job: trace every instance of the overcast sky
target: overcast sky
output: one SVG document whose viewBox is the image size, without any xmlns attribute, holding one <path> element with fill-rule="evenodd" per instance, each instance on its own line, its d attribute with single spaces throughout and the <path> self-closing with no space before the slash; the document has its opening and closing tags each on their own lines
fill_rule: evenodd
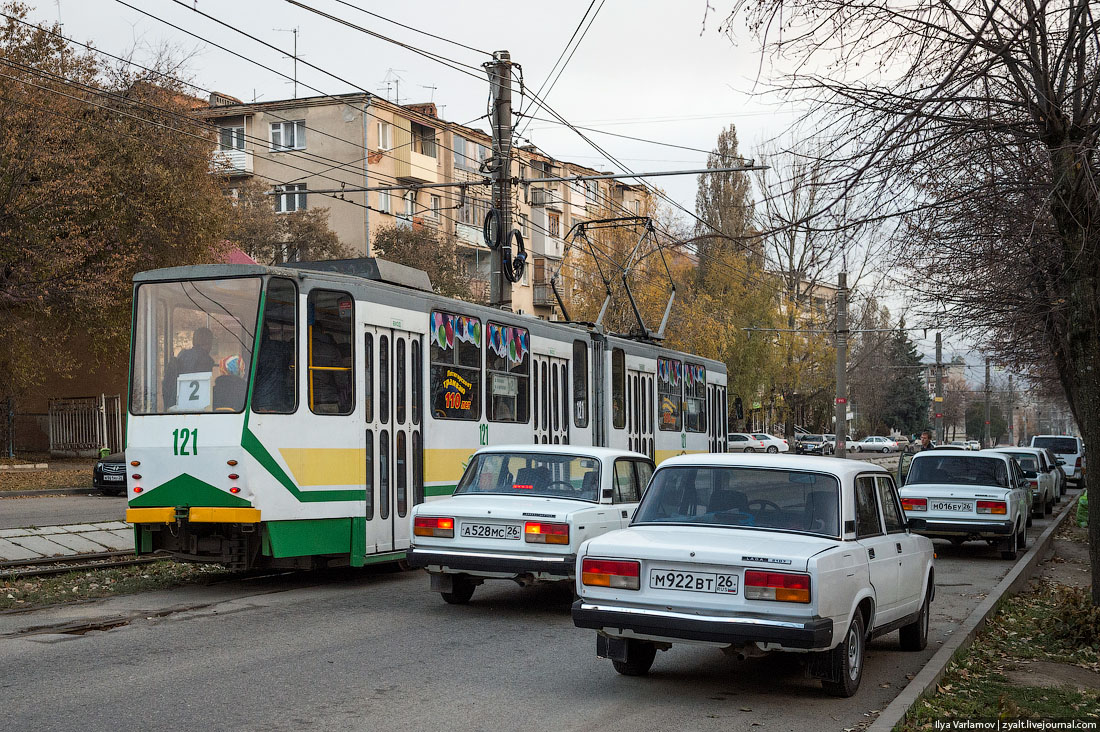
<svg viewBox="0 0 1100 732">
<path fill-rule="evenodd" d="M 35 21 L 61 21 L 68 36 L 117 54 L 137 47 L 139 57 L 166 42 L 194 55 L 189 67 L 195 84 L 243 99 L 275 100 L 294 96 L 291 82 L 210 45 L 219 44 L 292 76 L 293 61 L 192 11 L 192 7 L 290 52 L 294 35 L 282 29 L 299 28 L 298 51 L 300 58 L 342 78 L 344 82 L 299 64 L 298 80 L 327 94 L 364 89 L 394 99 L 399 87 L 401 102 L 435 101 L 445 119 L 465 123 L 486 113 L 487 80 L 481 71 L 465 74 L 281 0 L 185 0 L 126 0 L 129 4 L 196 34 L 197 39 L 113 0 L 42 0 L 33 3 Z M 568 121 L 612 132 L 709 150 L 723 126 L 736 123 L 744 156 L 790 122 L 764 100 L 749 94 L 760 61 L 747 34 L 736 45 L 716 31 L 725 2 L 716 2 L 703 31 L 705 0 L 607 0 L 546 101 Z M 489 0 L 475 3 L 434 0 L 400 3 L 357 0 L 343 5 L 336 0 L 301 0 L 302 3 L 401 41 L 478 68 L 489 56 L 408 30 L 358 11 L 354 5 L 410 26 L 488 52 L 507 48 L 523 69 L 526 84 L 539 88 L 589 6 L 590 0 L 530 3 Z M 592 133 L 591 138 L 636 172 L 705 167 L 706 154 L 658 146 Z M 525 136 L 553 156 L 602 169 L 617 169 L 573 132 L 557 124 L 531 121 Z M 684 207 L 693 210 L 696 185 L 694 175 L 653 179 Z M 319 93 L 299 85 L 299 97 Z"/>
</svg>

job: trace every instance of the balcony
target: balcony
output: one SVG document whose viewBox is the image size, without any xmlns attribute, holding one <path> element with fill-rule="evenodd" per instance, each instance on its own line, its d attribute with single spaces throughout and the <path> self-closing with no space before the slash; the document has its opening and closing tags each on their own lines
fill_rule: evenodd
<svg viewBox="0 0 1100 732">
<path fill-rule="evenodd" d="M 235 176 L 253 174 L 253 155 L 252 151 L 241 149 L 220 149 L 213 152 L 209 171 L 213 174 Z"/>
<path fill-rule="evenodd" d="M 562 203 L 556 191 L 546 188 L 532 188 L 530 192 L 530 206 L 545 208 L 559 212 L 562 212 Z"/>
<path fill-rule="evenodd" d="M 533 288 L 533 304 L 538 307 L 550 307 L 557 304 L 549 281 L 535 280 Z"/>
</svg>

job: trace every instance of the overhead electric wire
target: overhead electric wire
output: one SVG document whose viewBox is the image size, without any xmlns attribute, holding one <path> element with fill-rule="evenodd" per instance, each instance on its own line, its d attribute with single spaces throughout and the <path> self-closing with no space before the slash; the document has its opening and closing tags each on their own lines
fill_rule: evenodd
<svg viewBox="0 0 1100 732">
<path fill-rule="evenodd" d="M 445 37 L 439 36 L 415 27 L 407 25 L 367 10 L 345 0 L 336 0 L 336 2 L 368 15 L 393 24 L 411 31 L 473 51 L 477 53 L 492 56 L 491 52 L 485 51 Z"/>
<path fill-rule="evenodd" d="M 543 94 L 541 91 L 537 93 L 544 99 L 549 96 L 562 74 L 594 23 L 597 16 L 604 5 L 605 0 L 600 0 L 600 3 L 593 13 L 588 23 L 580 37 L 576 42 L 565 61 L 558 70 L 556 75 Z"/>
<path fill-rule="evenodd" d="M 285 2 L 322 17 L 368 35 L 388 42 L 411 51 L 417 54 L 460 72 L 483 80 L 480 68 L 441 55 L 421 49 L 391 38 L 342 18 L 325 12 L 296 0 L 283 0 Z M 171 0 L 177 4 L 186 7 L 185 3 L 181 0 Z M 214 18 L 196 10 L 206 17 Z M 314 68 L 328 73 L 317 67 L 310 64 Z M 471 69 L 474 73 L 464 70 Z"/>
<path fill-rule="evenodd" d="M 571 126 L 577 129 L 632 140 L 655 145 L 702 153 L 707 155 L 714 154 L 714 150 L 709 150 L 653 140 L 634 136 L 611 132 L 604 130 L 574 124 Z M 546 121 L 555 124 L 564 126 L 564 123 L 521 113 L 520 114 L 530 120 Z M 740 160 L 744 160 L 742 156 L 738 156 Z"/>
</svg>

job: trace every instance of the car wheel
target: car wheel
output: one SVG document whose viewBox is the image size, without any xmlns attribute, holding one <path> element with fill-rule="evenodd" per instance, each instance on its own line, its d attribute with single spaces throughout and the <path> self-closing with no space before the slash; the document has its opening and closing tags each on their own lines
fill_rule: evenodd
<svg viewBox="0 0 1100 732">
<path fill-rule="evenodd" d="M 1002 559 L 1011 560 L 1016 560 L 1019 552 L 1019 531 L 1014 531 L 1011 536 L 1004 540 L 1001 551 L 1001 555 Z"/>
<path fill-rule="evenodd" d="M 930 606 L 932 594 L 931 577 L 930 584 L 916 622 L 900 627 L 900 644 L 903 651 L 923 651 L 927 645 L 930 616 Z"/>
<path fill-rule="evenodd" d="M 778 448 L 776 446 L 772 445 L 767 448 L 767 452 L 773 454 L 778 452 Z"/>
<path fill-rule="evenodd" d="M 861 453 L 863 452 L 863 448 L 860 446 L 856 446 L 855 451 Z"/>
<path fill-rule="evenodd" d="M 750 453 L 754 453 L 755 449 L 751 447 L 746 447 L 743 452 Z"/>
<path fill-rule="evenodd" d="M 888 454 L 890 452 L 890 448 L 888 447 L 884 447 L 881 452 L 884 454 Z"/>
<path fill-rule="evenodd" d="M 446 603 L 451 604 L 465 604 L 469 602 L 476 588 L 476 584 L 466 576 L 454 576 L 451 592 L 440 592 L 441 596 Z"/>
<path fill-rule="evenodd" d="M 1055 504 L 1055 500 L 1052 495 L 1044 504 L 1044 515 L 1051 515 L 1053 512 Z"/>
<path fill-rule="evenodd" d="M 866 636 L 862 614 L 857 610 L 843 641 L 830 651 L 829 665 L 831 678 L 822 681 L 822 688 L 831 695 L 843 697 L 851 697 L 856 693 L 860 685 L 864 663 Z"/>
<path fill-rule="evenodd" d="M 643 676 L 648 673 L 653 663 L 657 649 L 654 643 L 632 639 L 626 639 L 626 661 L 613 660 L 614 669 L 622 675 L 633 676 Z"/>
</svg>

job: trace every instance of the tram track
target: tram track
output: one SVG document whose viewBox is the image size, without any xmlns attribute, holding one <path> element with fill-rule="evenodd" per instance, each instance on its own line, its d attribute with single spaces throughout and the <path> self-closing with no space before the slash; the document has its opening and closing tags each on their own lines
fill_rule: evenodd
<svg viewBox="0 0 1100 732">
<path fill-rule="evenodd" d="M 44 557 L 32 559 L 4 561 L 0 562 L 0 580 L 8 580 L 68 573 L 69 572 L 122 567 L 149 563 L 164 560 L 161 556 L 147 557 L 136 557 L 132 551 L 117 551 L 111 552 L 92 553 L 58 557 Z"/>
</svg>

